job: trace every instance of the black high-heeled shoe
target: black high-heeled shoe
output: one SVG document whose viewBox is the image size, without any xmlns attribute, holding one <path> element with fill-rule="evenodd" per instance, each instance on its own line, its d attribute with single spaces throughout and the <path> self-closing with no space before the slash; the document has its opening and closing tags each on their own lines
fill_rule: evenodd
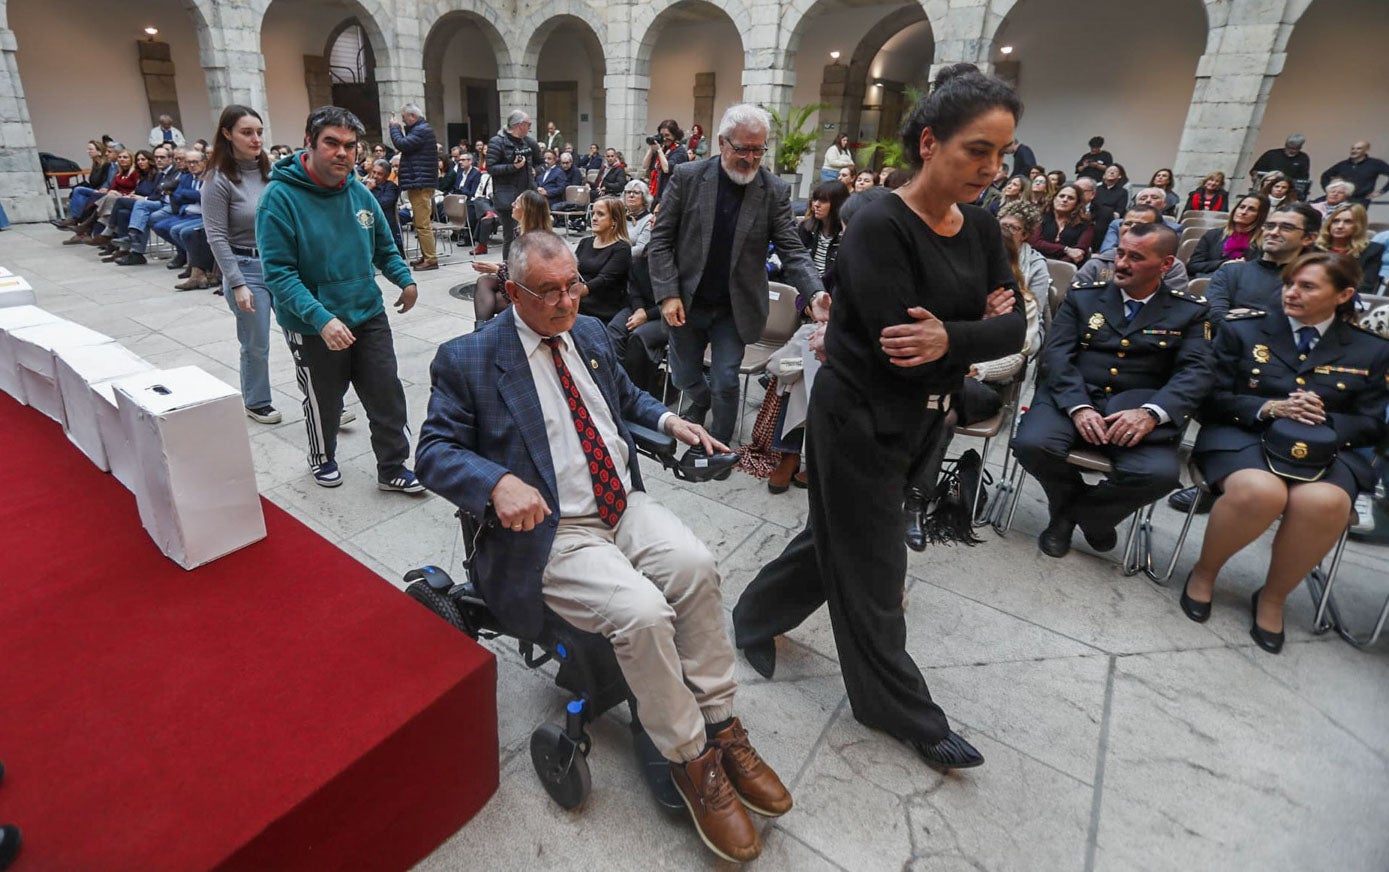
<svg viewBox="0 0 1389 872">
<path fill-rule="evenodd" d="M 1262 629 L 1257 623 L 1259 595 L 1263 588 L 1261 588 L 1253 592 L 1251 601 L 1253 614 L 1250 635 L 1259 647 L 1272 654 L 1279 654 L 1283 647 L 1285 637 L 1284 632 L 1272 632 Z"/>
<path fill-rule="evenodd" d="M 1190 598 L 1187 591 L 1193 573 L 1189 572 L 1180 596 L 1180 605 L 1185 615 L 1191 620 L 1198 623 L 1205 623 L 1210 618 L 1212 603 L 1207 601 L 1203 603 Z"/>
</svg>

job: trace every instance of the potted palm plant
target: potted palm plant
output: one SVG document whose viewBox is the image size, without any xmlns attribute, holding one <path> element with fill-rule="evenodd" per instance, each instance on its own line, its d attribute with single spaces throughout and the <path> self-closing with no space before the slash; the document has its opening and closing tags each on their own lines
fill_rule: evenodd
<svg viewBox="0 0 1389 872">
<path fill-rule="evenodd" d="M 803 176 L 798 171 L 802 159 L 815 145 L 818 140 L 816 130 L 805 128 L 812 116 L 824 109 L 831 108 L 826 104 L 818 103 L 799 107 L 790 107 L 784 116 L 776 108 L 766 107 L 772 119 L 772 132 L 777 144 L 776 155 L 774 162 L 778 176 L 790 184 L 793 198 L 799 192 Z"/>
</svg>

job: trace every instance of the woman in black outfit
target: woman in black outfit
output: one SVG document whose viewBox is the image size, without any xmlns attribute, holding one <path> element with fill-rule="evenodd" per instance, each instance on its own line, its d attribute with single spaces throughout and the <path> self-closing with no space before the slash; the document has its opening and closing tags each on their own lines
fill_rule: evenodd
<svg viewBox="0 0 1389 872">
<path fill-rule="evenodd" d="M 917 172 L 906 185 L 856 214 L 841 246 L 836 266 L 837 286 L 824 345 L 825 363 L 814 381 L 808 413 L 807 444 L 811 467 L 808 526 L 751 582 L 734 611 L 735 640 L 756 670 L 770 678 L 775 668 L 775 639 L 828 603 L 845 686 L 856 719 L 910 744 L 930 765 L 949 769 L 981 765 L 982 755 L 952 730 L 907 650 L 903 598 L 907 554 L 901 534 L 902 500 L 912 461 L 943 425 L 945 397 L 960 388 L 969 364 L 1014 353 L 1024 344 L 1025 321 L 1015 279 L 1007 261 L 996 219 L 970 203 L 990 184 L 1012 140 L 1021 103 L 1010 87 L 967 63 L 943 68 L 931 93 L 918 103 L 902 130 L 905 151 Z M 817 295 L 811 306 L 824 308 L 826 298 Z"/>
<path fill-rule="evenodd" d="M 624 206 L 618 197 L 605 196 L 593 203 L 591 225 L 594 235 L 582 238 L 575 252 L 579 274 L 586 280 L 588 291 L 579 304 L 580 314 L 593 316 L 605 322 L 610 321 L 627 302 L 628 278 L 631 262 L 631 244 L 628 237 Z"/>
<path fill-rule="evenodd" d="M 809 215 L 797 225 L 796 229 L 802 243 L 811 255 L 817 271 L 821 275 L 825 291 L 832 294 L 834 277 L 833 269 L 842 237 L 842 222 L 840 218 L 840 210 L 849 195 L 848 189 L 836 180 L 831 182 L 822 182 L 813 190 L 809 207 Z M 798 311 L 804 313 L 809 302 L 798 297 L 797 304 Z"/>
<path fill-rule="evenodd" d="M 1268 200 L 1258 194 L 1246 194 L 1238 200 L 1223 228 L 1213 228 L 1201 236 L 1186 265 L 1189 276 L 1195 278 L 1212 276 L 1224 263 L 1236 260 L 1255 261 L 1259 259 L 1262 227 L 1269 210 Z"/>
</svg>

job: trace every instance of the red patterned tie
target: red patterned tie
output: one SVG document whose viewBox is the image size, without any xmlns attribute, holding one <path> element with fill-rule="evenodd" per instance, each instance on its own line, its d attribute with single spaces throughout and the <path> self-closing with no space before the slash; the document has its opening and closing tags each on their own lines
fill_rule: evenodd
<svg viewBox="0 0 1389 872">
<path fill-rule="evenodd" d="M 561 338 L 549 337 L 544 340 L 549 346 L 578 436 L 587 461 L 600 518 L 610 527 L 616 527 L 626 506 L 625 490 L 612 458 L 583 401 L 574 380 L 561 356 Z"/>
</svg>

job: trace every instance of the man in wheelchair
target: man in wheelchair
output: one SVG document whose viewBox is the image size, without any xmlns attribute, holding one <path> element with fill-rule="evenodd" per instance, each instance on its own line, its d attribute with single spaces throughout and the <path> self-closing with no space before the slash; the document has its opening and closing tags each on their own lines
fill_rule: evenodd
<svg viewBox="0 0 1389 872">
<path fill-rule="evenodd" d="M 505 290 L 513 305 L 481 330 L 444 343 L 431 366 L 432 392 L 416 455 L 418 477 L 428 488 L 484 522 L 474 555 L 475 583 L 500 624 L 523 639 L 539 638 L 547 610 L 570 626 L 607 637 L 640 712 L 642 725 L 663 758 L 704 843 L 726 860 L 748 861 L 760 854 L 760 839 L 744 807 L 769 818 L 789 811 L 793 800 L 776 774 L 756 753 L 732 710 L 734 656 L 721 604 L 719 572 L 712 554 L 676 516 L 644 493 L 627 419 L 703 449 L 706 456 L 729 451 L 701 427 L 673 415 L 655 398 L 635 388 L 614 357 L 602 322 L 576 314 L 586 288 L 570 248 L 551 231 L 532 231 L 512 243 Z"/>
</svg>

